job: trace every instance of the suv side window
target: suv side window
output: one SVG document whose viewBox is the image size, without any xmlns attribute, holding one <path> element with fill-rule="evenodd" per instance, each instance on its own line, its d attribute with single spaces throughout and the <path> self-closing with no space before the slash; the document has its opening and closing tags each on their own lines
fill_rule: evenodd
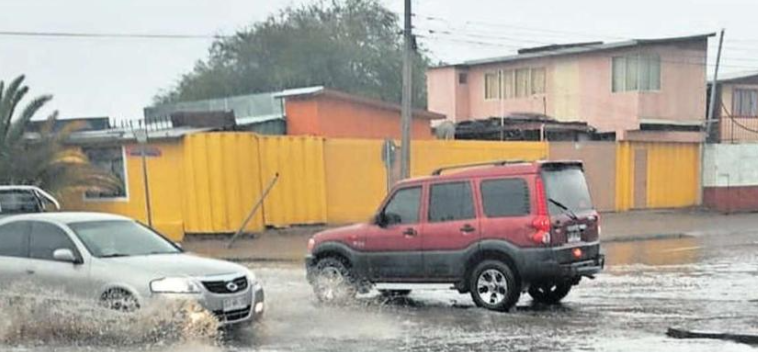
<svg viewBox="0 0 758 352">
<path fill-rule="evenodd" d="M 29 250 L 29 234 L 31 227 L 31 223 L 24 221 L 8 223 L 0 227 L 0 256 L 28 258 Z"/>
<path fill-rule="evenodd" d="M 34 222 L 32 226 L 32 230 L 30 238 L 30 258 L 45 260 L 54 260 L 53 256 L 53 252 L 58 249 L 69 249 L 76 255 L 78 252 L 75 246 L 67 234 L 59 227 L 55 225 L 43 222 Z"/>
<path fill-rule="evenodd" d="M 462 220 L 475 218 L 475 213 L 472 195 L 471 186 L 469 182 L 453 182 L 451 183 L 437 184 L 431 185 L 430 191 L 429 222 L 440 222 Z"/>
<path fill-rule="evenodd" d="M 383 212 L 388 221 L 388 225 L 403 224 L 409 224 L 418 223 L 418 219 L 421 195 L 421 186 L 416 186 L 398 190 L 387 204 Z"/>
<path fill-rule="evenodd" d="M 527 215 L 530 213 L 530 200 L 528 188 L 526 183 L 523 179 L 517 178 L 512 178 L 508 179 L 502 179 L 486 180 L 482 181 L 480 187 L 484 213 L 488 218 L 509 217 L 513 217 Z"/>
</svg>

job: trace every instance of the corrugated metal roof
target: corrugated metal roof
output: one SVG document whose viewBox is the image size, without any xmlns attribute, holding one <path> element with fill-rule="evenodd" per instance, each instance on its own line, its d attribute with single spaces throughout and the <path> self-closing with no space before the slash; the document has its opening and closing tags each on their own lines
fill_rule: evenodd
<svg viewBox="0 0 758 352">
<path fill-rule="evenodd" d="M 758 77 L 758 70 L 753 70 L 751 71 L 744 71 L 723 73 L 719 73 L 718 81 L 721 83 L 733 81 L 738 81 L 743 79 L 747 79 L 754 78 Z M 711 74 L 708 79 L 709 83 L 713 83 L 713 75 Z"/>
<path fill-rule="evenodd" d="M 144 117 L 149 121 L 169 117 L 172 113 L 179 112 L 197 112 L 220 111 L 230 111 L 234 113 L 236 124 L 243 125 L 263 122 L 275 119 L 284 119 L 284 113 L 280 99 L 276 98 L 274 92 L 262 93 L 196 101 L 181 102 L 144 108 Z"/>
<path fill-rule="evenodd" d="M 671 43 L 706 39 L 715 35 L 715 33 L 709 33 L 690 36 L 680 37 L 649 39 L 636 39 L 618 42 L 597 44 L 591 43 L 584 45 L 549 46 L 543 47 L 547 50 L 531 51 L 527 48 L 523 54 L 465 61 L 459 64 L 443 65 L 437 67 L 438 68 L 456 66 L 460 66 L 464 67 L 488 64 L 509 62 L 548 57 L 581 54 L 593 52 L 631 47 L 645 45 L 666 44 Z M 558 49 L 551 50 L 552 46 Z"/>
<path fill-rule="evenodd" d="M 134 133 L 127 129 L 111 129 L 109 130 L 85 131 L 72 133 L 67 142 L 74 144 L 83 144 L 113 142 L 123 142 L 136 140 Z M 211 131 L 215 128 L 175 127 L 174 128 L 159 130 L 148 130 L 148 139 L 156 140 L 165 139 L 173 139 L 180 138 L 186 135 Z"/>
</svg>

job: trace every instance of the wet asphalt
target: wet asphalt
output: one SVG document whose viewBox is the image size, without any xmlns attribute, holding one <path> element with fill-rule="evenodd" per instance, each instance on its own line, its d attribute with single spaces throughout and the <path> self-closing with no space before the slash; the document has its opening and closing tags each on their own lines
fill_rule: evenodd
<svg viewBox="0 0 758 352">
<path fill-rule="evenodd" d="M 451 290 L 416 290 L 406 299 L 387 300 L 374 293 L 362 296 L 353 304 L 341 307 L 323 306 L 316 302 L 300 265 L 250 263 L 266 288 L 267 312 L 263 320 L 251 329 L 232 334 L 221 340 L 167 341 L 148 344 L 101 345 L 77 343 L 76 339 L 40 346 L 33 341 L 0 347 L 4 351 L 259 351 L 750 351 L 756 347 L 733 342 L 700 339 L 682 340 L 666 337 L 665 332 L 671 326 L 699 329 L 758 332 L 758 255 L 758 233 L 746 233 L 725 237 L 707 237 L 604 244 L 609 264 L 606 271 L 595 280 L 583 280 L 559 306 L 533 305 L 528 295 L 523 295 L 515 310 L 509 313 L 497 313 L 476 308 L 468 295 L 461 295 Z"/>
</svg>

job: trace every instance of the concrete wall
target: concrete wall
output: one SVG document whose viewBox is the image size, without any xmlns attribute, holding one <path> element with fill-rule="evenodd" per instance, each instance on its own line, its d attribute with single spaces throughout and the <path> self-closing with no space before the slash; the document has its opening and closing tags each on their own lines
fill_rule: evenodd
<svg viewBox="0 0 758 352">
<path fill-rule="evenodd" d="M 468 89 L 462 90 L 454 86 L 457 72 L 463 72 L 464 68 L 445 67 L 427 71 L 429 110 L 442 113 L 455 120 L 480 119 L 520 112 L 545 113 L 559 120 L 566 121 L 585 121 L 602 132 L 617 132 L 618 136 L 623 138 L 623 131 L 639 129 L 640 119 L 674 120 L 681 121 L 702 121 L 705 115 L 706 97 L 706 72 L 703 64 L 708 43 L 704 40 L 687 44 L 651 45 L 628 49 L 610 50 L 585 54 L 480 65 L 466 68 L 468 75 Z M 632 53 L 657 53 L 661 59 L 661 87 L 659 91 L 649 92 L 612 92 L 612 57 Z M 546 93 L 526 97 L 502 99 L 484 99 L 484 75 L 502 70 L 546 67 Z M 468 115 L 456 110 L 458 100 L 468 106 Z"/>
<path fill-rule="evenodd" d="M 616 143 L 612 142 L 551 142 L 549 154 L 551 160 L 582 160 L 584 163 L 586 178 L 590 187 L 593 203 L 598 210 L 603 211 L 614 211 L 616 206 L 615 198 L 616 182 Z"/>
<path fill-rule="evenodd" d="M 704 205 L 725 212 L 748 211 L 758 211 L 758 144 L 710 144 L 705 147 L 704 180 Z"/>
</svg>

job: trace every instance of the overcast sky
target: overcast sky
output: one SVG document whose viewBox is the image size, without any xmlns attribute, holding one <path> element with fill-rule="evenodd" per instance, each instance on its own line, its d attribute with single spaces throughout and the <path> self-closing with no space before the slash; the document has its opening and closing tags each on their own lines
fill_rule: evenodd
<svg viewBox="0 0 758 352">
<path fill-rule="evenodd" d="M 707 33 L 726 28 L 724 71 L 758 70 L 758 24 L 755 20 L 758 2 L 729 0 L 640 0 L 629 2 L 598 0 L 519 0 L 414 0 L 415 25 L 419 40 L 435 60 L 450 62 L 510 54 L 518 48 L 576 41 L 616 41 L 631 38 L 649 38 Z M 106 116 L 122 119 L 142 117 L 142 110 L 157 92 L 174 84 L 182 74 L 191 70 L 195 61 L 205 58 L 211 39 L 140 39 L 54 38 L 0 36 L 0 79 L 7 81 L 20 74 L 26 74 L 33 95 L 48 93 L 56 96 L 50 106 L 60 110 L 63 117 Z M 0 0 L 0 31 L 177 34 L 229 34 L 287 6 L 310 2 L 306 0 Z M 402 12 L 402 0 L 382 0 L 393 11 Z M 717 39 L 711 39 L 709 75 L 713 69 Z"/>
</svg>

